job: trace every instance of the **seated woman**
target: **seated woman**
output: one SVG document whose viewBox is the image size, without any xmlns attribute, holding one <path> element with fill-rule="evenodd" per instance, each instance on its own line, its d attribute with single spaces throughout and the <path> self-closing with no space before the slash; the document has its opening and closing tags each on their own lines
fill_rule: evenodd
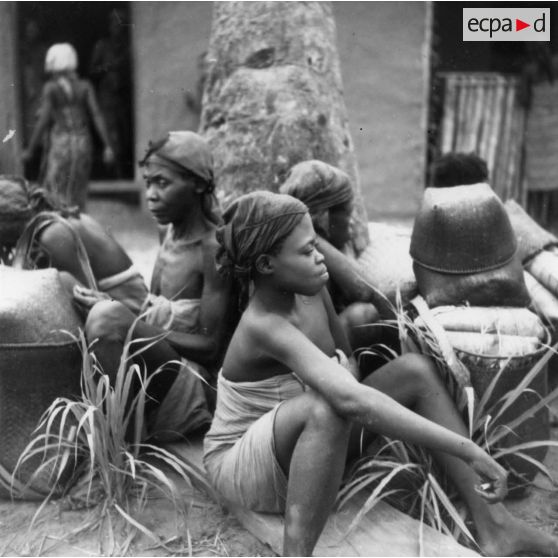
<svg viewBox="0 0 558 558">
<path fill-rule="evenodd" d="M 213 156 L 207 142 L 199 135 L 189 131 L 171 131 L 158 141 L 150 142 L 146 155 L 140 164 L 146 187 L 147 206 L 159 225 L 166 227 L 167 231 L 155 260 L 150 291 L 139 320 L 120 303 L 98 299 L 97 293 L 83 288 L 73 294 L 79 303 L 90 308 L 85 329 L 89 341 L 97 340 L 94 350 L 99 363 L 113 381 L 112 371 L 117 369 L 127 339 L 130 334 L 138 351 L 136 362 L 142 363 L 150 380 L 145 415 L 147 427 L 145 435 L 168 441 L 208 428 L 211 419 L 212 395 L 215 390 L 205 390 L 203 380 L 213 382 L 221 365 L 227 343 L 236 324 L 236 312 L 231 303 L 230 283 L 218 274 L 215 265 L 215 256 L 218 246 L 215 236 L 218 226 L 222 223 L 220 206 L 214 192 Z"/>
<path fill-rule="evenodd" d="M 222 272 L 252 279 L 253 292 L 229 345 L 218 380 L 217 405 L 214 420 L 204 442 L 204 462 L 211 481 L 225 499 L 257 511 L 285 513 L 284 556 L 310 556 L 332 508 L 344 470 L 348 450 L 353 452 L 351 430 L 363 428 L 369 439 L 379 433 L 430 448 L 460 492 L 476 524 L 478 544 L 486 555 L 507 555 L 529 550 L 544 553 L 558 553 L 558 540 L 513 517 L 500 502 L 506 496 L 506 471 L 467 437 L 467 430 L 432 363 L 420 355 L 405 355 L 385 365 L 359 383 L 354 374 L 354 367 L 343 354 L 350 349 L 325 288 L 328 274 L 306 206 L 293 197 L 267 192 L 254 192 L 236 199 L 224 213 L 224 225 L 216 235 L 221 247 L 218 257 Z"/>
<path fill-rule="evenodd" d="M 4 223 L 1 229 L 0 241 L 4 263 L 10 263 L 15 267 L 26 269 L 53 267 L 71 274 L 84 285 L 105 292 L 108 298 L 119 300 L 135 312 L 139 311 L 148 293 L 144 280 L 125 251 L 111 235 L 93 218 L 79 211 L 77 207 L 69 208 L 59 202 L 42 188 L 31 189 L 23 177 L 0 175 L 0 214 Z"/>
<path fill-rule="evenodd" d="M 392 317 L 392 310 L 384 297 L 363 279 L 353 260 L 342 252 L 350 239 L 350 223 L 354 196 L 349 176 L 340 169 L 318 160 L 309 160 L 297 164 L 291 168 L 284 183 L 280 188 L 280 193 L 291 195 L 304 203 L 308 208 L 315 229 L 319 236 L 319 242 L 331 277 L 330 291 L 341 321 L 347 332 L 353 348 L 370 345 L 372 331 L 361 327 L 375 322 L 381 317 Z"/>
</svg>

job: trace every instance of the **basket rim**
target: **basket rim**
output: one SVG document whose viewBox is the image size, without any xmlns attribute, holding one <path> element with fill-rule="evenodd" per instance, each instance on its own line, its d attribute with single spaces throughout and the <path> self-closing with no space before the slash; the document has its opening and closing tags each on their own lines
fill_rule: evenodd
<svg viewBox="0 0 558 558">
<path fill-rule="evenodd" d="M 34 349 L 44 349 L 61 348 L 65 348 L 74 345 L 78 346 L 79 344 L 78 340 L 71 339 L 63 342 L 41 343 L 32 342 L 24 343 L 0 343 L 0 350 Z"/>
</svg>

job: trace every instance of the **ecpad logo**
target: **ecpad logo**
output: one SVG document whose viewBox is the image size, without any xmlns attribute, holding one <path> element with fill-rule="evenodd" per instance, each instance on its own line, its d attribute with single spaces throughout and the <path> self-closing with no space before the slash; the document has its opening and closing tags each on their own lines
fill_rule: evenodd
<svg viewBox="0 0 558 558">
<path fill-rule="evenodd" d="M 463 41 L 550 41 L 550 8 L 463 8 Z"/>
</svg>

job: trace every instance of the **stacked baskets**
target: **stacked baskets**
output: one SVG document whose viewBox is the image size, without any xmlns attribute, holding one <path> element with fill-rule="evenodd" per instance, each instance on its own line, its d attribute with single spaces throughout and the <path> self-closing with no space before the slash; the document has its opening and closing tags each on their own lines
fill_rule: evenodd
<svg viewBox="0 0 558 558">
<path fill-rule="evenodd" d="M 543 357 L 550 335 L 538 317 L 527 309 L 530 303 L 530 297 L 525 283 L 521 261 L 517 251 L 517 241 L 503 204 L 487 184 L 478 184 L 448 188 L 427 188 L 422 205 L 415 221 L 410 250 L 422 304 L 416 305 L 415 333 L 436 331 L 435 338 L 440 345 L 447 344 L 467 376 L 477 396 L 481 398 L 493 379 L 504 368 L 487 404 L 496 403 L 504 394 L 518 386 L 529 370 Z M 501 442 L 507 448 L 520 442 L 548 439 L 550 433 L 547 410 L 542 408 Z M 543 369 L 519 398 L 497 419 L 504 425 L 534 406 L 547 391 L 546 369 Z M 523 482 L 532 480 L 538 469 L 526 460 L 511 457 L 506 464 Z M 434 356 L 446 353 L 419 339 L 420 347 Z M 547 449 L 543 447 L 528 452 L 531 457 L 542 461 Z M 451 358 L 440 364 L 446 377 L 451 374 Z"/>
</svg>

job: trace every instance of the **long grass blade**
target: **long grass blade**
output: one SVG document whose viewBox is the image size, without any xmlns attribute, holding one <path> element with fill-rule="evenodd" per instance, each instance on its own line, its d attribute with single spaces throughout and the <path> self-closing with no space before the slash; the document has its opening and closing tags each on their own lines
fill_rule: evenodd
<svg viewBox="0 0 558 558">
<path fill-rule="evenodd" d="M 389 482 L 399 473 L 404 470 L 411 468 L 411 464 L 402 464 L 386 475 L 373 491 L 356 515 L 347 529 L 346 534 L 351 533 L 365 515 L 381 500 L 385 498 L 387 494 L 382 492 Z"/>
<path fill-rule="evenodd" d="M 534 405 L 526 410 L 520 415 L 506 424 L 507 428 L 512 431 L 513 431 L 526 420 L 532 417 L 537 412 L 545 407 L 549 403 L 558 398 L 558 386 L 551 393 L 544 397 Z M 504 437 L 507 433 L 503 431 L 501 431 L 491 436 L 491 444 L 494 445 Z"/>
<path fill-rule="evenodd" d="M 554 345 L 553 350 L 548 350 L 541 358 L 529 371 L 514 389 L 504 396 L 505 400 L 503 404 L 494 416 L 495 420 L 507 409 L 513 404 L 532 381 L 544 368 L 553 354 L 557 345 Z"/>
<path fill-rule="evenodd" d="M 117 511 L 121 514 L 123 518 L 137 529 L 153 540 L 158 544 L 162 544 L 162 542 L 158 536 L 152 531 L 146 527 L 136 520 L 128 513 L 117 504 L 115 502 L 114 506 Z"/>
<path fill-rule="evenodd" d="M 472 542 L 476 544 L 476 541 L 466 526 L 454 505 L 452 504 L 447 495 L 441 487 L 433 475 L 429 473 L 428 478 L 430 485 L 444 507 L 451 517 L 454 522 L 460 529 Z"/>
</svg>

